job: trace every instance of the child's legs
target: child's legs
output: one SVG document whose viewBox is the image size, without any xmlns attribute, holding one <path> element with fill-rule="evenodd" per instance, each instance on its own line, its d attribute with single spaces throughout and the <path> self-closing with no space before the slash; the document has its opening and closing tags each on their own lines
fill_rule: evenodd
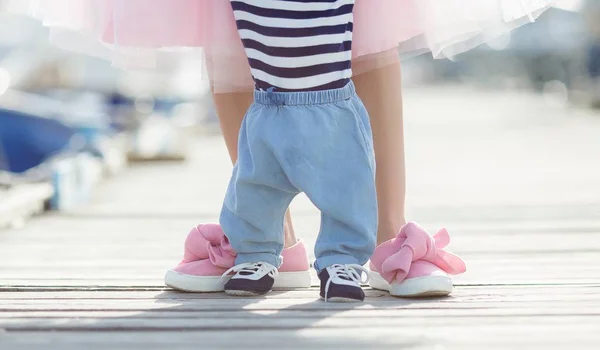
<svg viewBox="0 0 600 350">
<path fill-rule="evenodd" d="M 343 264 L 364 264 L 370 257 L 376 244 L 377 210 L 372 139 L 366 111 L 356 95 L 352 97 L 333 103 L 311 106 L 300 106 L 284 107 L 288 109 L 294 108 L 298 111 L 285 117 L 289 130 L 276 148 L 277 157 L 294 187 L 304 192 L 322 213 L 321 228 L 315 249 L 316 260 L 315 267 L 319 270 L 336 263 Z M 327 94 L 327 92 L 320 92 L 316 94 Z M 350 85 L 345 90 L 351 91 Z"/>
<path fill-rule="evenodd" d="M 246 92 L 224 93 L 213 93 L 213 98 L 224 138 L 232 163 L 236 163 L 237 159 L 238 139 L 243 119 L 252 102 L 253 98 L 252 91 Z M 290 212 L 288 209 L 284 223 L 284 243 L 285 247 L 290 247 L 297 242 L 291 218 Z"/>
<path fill-rule="evenodd" d="M 357 92 L 368 111 L 373 132 L 373 137 L 377 168 L 376 178 L 379 220 L 378 229 L 378 242 L 381 243 L 394 237 L 405 222 L 405 170 L 401 73 L 400 61 L 396 63 L 368 71 L 353 78 Z M 233 162 L 237 159 L 237 142 L 240 126 L 244 115 L 252 100 L 252 92 L 234 93 L 213 94 L 214 99 L 226 144 Z M 284 235 L 286 247 L 291 246 L 296 240 L 289 211 L 286 215 Z M 353 62 L 354 67 L 363 64 L 362 62 Z"/>
<path fill-rule="evenodd" d="M 401 72 L 400 61 L 396 63 L 368 71 L 353 78 L 356 85 L 357 92 L 368 111 L 373 131 L 374 146 L 377 168 L 376 178 L 378 207 L 378 243 L 384 242 L 395 237 L 405 222 L 405 181 L 406 173 L 405 168 L 402 95 Z M 356 66 L 362 63 L 357 61 Z"/>
<path fill-rule="evenodd" d="M 283 236 L 283 223 L 286 210 L 297 191 L 289 182 L 273 153 L 263 139 L 262 134 L 263 127 L 260 107 L 251 107 L 240 131 L 238 150 L 238 157 L 226 195 L 220 217 L 220 223 L 233 248 L 237 253 L 236 264 L 261 261 L 269 263 L 277 267 L 281 264 L 280 254 L 284 247 Z"/>
</svg>

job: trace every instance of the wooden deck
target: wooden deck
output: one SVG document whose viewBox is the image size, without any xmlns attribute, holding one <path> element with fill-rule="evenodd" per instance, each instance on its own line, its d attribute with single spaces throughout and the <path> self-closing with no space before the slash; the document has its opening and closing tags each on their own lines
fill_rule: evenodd
<svg viewBox="0 0 600 350">
<path fill-rule="evenodd" d="M 454 296 L 440 299 L 406 300 L 393 298 L 369 289 L 365 304 L 341 305 L 320 302 L 317 289 L 271 293 L 266 298 L 238 299 L 219 294 L 189 294 L 170 291 L 162 283 L 164 272 L 179 260 L 185 234 L 196 223 L 216 220 L 230 169 L 222 141 L 217 136 L 200 138 L 188 163 L 140 164 L 101 185 L 92 204 L 70 213 L 44 215 L 31 221 L 22 229 L 0 231 L 0 350 L 27 349 L 365 349 L 599 349 L 600 338 L 600 117 L 587 111 L 561 109 L 536 96 L 440 88 L 407 90 L 406 98 L 409 183 L 409 216 L 432 230 L 445 226 L 452 234 L 451 250 L 462 255 L 468 263 L 469 273 L 457 278 Z M 298 198 L 293 207 L 298 234 L 312 247 L 319 221 L 318 213 L 305 198 Z"/>
</svg>

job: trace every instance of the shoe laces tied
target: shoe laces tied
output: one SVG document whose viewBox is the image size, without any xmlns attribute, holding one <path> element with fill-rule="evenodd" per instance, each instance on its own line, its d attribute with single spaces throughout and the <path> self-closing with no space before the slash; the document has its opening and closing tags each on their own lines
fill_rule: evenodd
<svg viewBox="0 0 600 350">
<path fill-rule="evenodd" d="M 245 263 L 236 265 L 224 272 L 219 280 L 220 281 L 222 280 L 232 272 L 236 274 L 240 273 L 246 276 L 261 274 L 265 275 L 267 274 L 274 278 L 278 275 L 278 269 L 274 266 L 268 263 L 261 262 Z"/>
<path fill-rule="evenodd" d="M 358 284 L 364 284 L 368 283 L 369 279 L 369 270 L 362 266 L 357 264 L 334 264 L 328 268 L 329 278 L 326 284 L 325 289 L 325 301 L 328 302 L 328 294 L 330 285 L 333 280 L 338 279 L 348 281 L 352 281 Z"/>
</svg>

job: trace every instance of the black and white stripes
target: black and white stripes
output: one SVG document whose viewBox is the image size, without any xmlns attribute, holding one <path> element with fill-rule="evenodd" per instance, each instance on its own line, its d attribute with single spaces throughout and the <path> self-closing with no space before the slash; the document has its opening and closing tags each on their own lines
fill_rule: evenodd
<svg viewBox="0 0 600 350">
<path fill-rule="evenodd" d="M 352 12 L 355 0 L 231 0 L 239 34 L 245 48 L 257 89 L 266 90 L 273 87 L 277 91 L 302 91 L 340 88 L 347 84 L 351 76 L 351 50 L 353 22 Z"/>
</svg>

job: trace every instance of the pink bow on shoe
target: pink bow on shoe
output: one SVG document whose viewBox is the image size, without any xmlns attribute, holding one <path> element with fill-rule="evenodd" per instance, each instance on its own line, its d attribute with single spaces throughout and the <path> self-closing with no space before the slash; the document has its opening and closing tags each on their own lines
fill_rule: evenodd
<svg viewBox="0 0 600 350">
<path fill-rule="evenodd" d="M 415 223 L 410 222 L 403 226 L 397 237 L 378 246 L 375 250 L 371 262 L 384 279 L 390 283 L 397 282 L 402 282 L 407 276 L 413 262 L 420 260 L 426 261 L 434 264 L 444 271 L 449 274 L 459 274 L 466 271 L 466 266 L 463 260 L 455 254 L 442 250 L 450 243 L 450 238 L 446 229 L 439 230 L 432 238 L 424 228 Z"/>
<path fill-rule="evenodd" d="M 234 266 L 236 254 L 232 248 L 220 225 L 216 224 L 201 224 L 191 230 L 186 239 L 184 250 L 184 257 L 181 263 L 187 263 L 202 260 L 209 259 L 212 264 L 218 267 L 227 269 Z"/>
</svg>

